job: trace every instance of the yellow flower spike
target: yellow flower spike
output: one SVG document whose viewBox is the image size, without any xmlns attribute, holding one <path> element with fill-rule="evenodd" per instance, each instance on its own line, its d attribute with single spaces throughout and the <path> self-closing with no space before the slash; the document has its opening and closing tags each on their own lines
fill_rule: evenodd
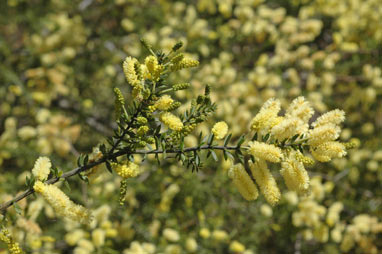
<svg viewBox="0 0 382 254">
<path fill-rule="evenodd" d="M 296 117 L 291 117 L 293 118 L 287 118 L 283 119 L 280 123 L 274 126 L 271 131 L 273 137 L 278 140 L 281 141 L 294 136 L 294 135 L 299 134 L 303 132 L 308 129 L 308 124 L 304 124 L 304 122 L 300 119 Z"/>
<path fill-rule="evenodd" d="M 333 158 L 340 158 L 346 155 L 347 154 L 346 150 L 345 145 L 339 142 L 335 141 L 330 141 L 322 144 L 310 150 L 313 156 L 316 160 L 317 160 L 321 162 L 327 162 L 331 160 Z"/>
<path fill-rule="evenodd" d="M 282 169 L 280 171 L 289 190 L 302 194 L 306 193 L 309 189 L 309 183 L 310 181 L 309 176 L 302 162 L 298 161 L 294 155 L 293 153 L 291 156 L 290 156 L 284 161 L 281 164 Z"/>
<path fill-rule="evenodd" d="M 165 112 L 160 115 L 160 120 L 172 130 L 179 131 L 181 131 L 183 127 L 183 124 L 181 120 L 176 116 L 171 113 L 167 112 Z"/>
<path fill-rule="evenodd" d="M 276 182 L 270 171 L 267 166 L 266 162 L 263 160 L 258 160 L 254 163 L 250 161 L 249 163 L 252 174 L 258 185 L 262 194 L 263 194 L 267 202 L 273 206 L 278 203 L 281 197 L 281 194 Z"/>
<path fill-rule="evenodd" d="M 329 207 L 326 219 L 326 223 L 330 226 L 333 226 L 339 221 L 340 217 L 340 213 L 343 209 L 344 208 L 342 203 L 340 202 L 335 202 Z"/>
<path fill-rule="evenodd" d="M 237 253 L 241 253 L 245 251 L 245 246 L 241 243 L 235 240 L 231 242 L 229 246 L 229 250 L 232 252 Z"/>
<path fill-rule="evenodd" d="M 305 97 L 301 96 L 292 101 L 292 102 L 286 111 L 285 115 L 287 118 L 296 117 L 302 120 L 304 122 L 302 123 L 307 123 L 314 113 L 314 111 L 309 102 L 305 101 Z"/>
<path fill-rule="evenodd" d="M 252 141 L 248 143 L 249 149 L 248 148 L 248 153 L 252 155 L 256 158 L 264 159 L 265 160 L 276 163 L 280 162 L 283 157 L 282 150 L 274 145 L 272 144 L 268 144 L 256 141 Z"/>
<path fill-rule="evenodd" d="M 226 135 L 228 131 L 228 125 L 223 121 L 216 123 L 213 127 L 211 131 L 214 135 L 216 139 L 223 139 Z"/>
<path fill-rule="evenodd" d="M 264 104 L 257 115 L 251 120 L 250 126 L 251 130 L 257 132 L 261 135 L 268 133 L 271 128 L 280 122 L 281 119 L 277 116 L 281 108 L 280 101 L 272 98 L 267 101 Z"/>
<path fill-rule="evenodd" d="M 154 81 L 156 81 L 158 80 L 163 69 L 163 66 L 158 64 L 158 62 L 157 58 L 151 55 L 151 56 L 146 57 L 145 61 L 145 65 L 149 74 L 148 78 Z"/>
<path fill-rule="evenodd" d="M 123 63 L 123 69 L 126 79 L 129 83 L 130 85 L 134 87 L 141 83 L 140 82 L 138 79 L 138 76 L 135 69 L 135 63 L 138 63 L 138 60 L 134 58 L 130 57 L 126 57 L 126 58 Z"/>
<path fill-rule="evenodd" d="M 308 144 L 314 147 L 316 147 L 328 141 L 332 141 L 336 140 L 339 136 L 341 129 L 337 126 L 333 124 L 325 124 L 327 125 L 318 126 L 313 129 L 309 131 L 309 137 Z"/>
<path fill-rule="evenodd" d="M 20 247 L 18 243 L 14 241 L 9 232 L 6 228 L 3 228 L 0 232 L 0 241 L 1 241 L 8 245 L 7 246 L 10 254 L 20 254 L 24 253 L 22 249 Z"/>
<path fill-rule="evenodd" d="M 255 183 L 253 181 L 244 168 L 242 164 L 236 164 L 229 170 L 228 175 L 232 180 L 234 184 L 244 199 L 248 200 L 248 201 L 257 199 L 258 195 L 258 190 Z"/>
<path fill-rule="evenodd" d="M 41 193 L 45 191 L 45 186 L 46 186 L 43 182 L 39 181 L 36 181 L 34 184 L 33 189 L 36 191 L 34 192 Z"/>
<path fill-rule="evenodd" d="M 140 169 L 138 165 L 132 162 L 129 161 L 125 164 L 112 163 L 112 165 L 117 174 L 126 179 L 128 178 L 132 178 L 137 176 L 141 173 Z"/>
<path fill-rule="evenodd" d="M 67 195 L 60 190 L 57 186 L 49 184 L 49 185 L 45 184 L 40 181 L 36 181 L 33 188 L 36 192 L 41 194 L 48 203 L 52 206 L 55 211 L 59 216 L 66 217 L 74 221 L 77 221 L 84 224 L 88 224 L 90 221 L 90 214 L 88 210 L 84 207 L 76 204 L 71 201 Z"/>
<path fill-rule="evenodd" d="M 169 95 L 163 95 L 163 96 L 159 98 L 159 100 L 155 103 L 154 107 L 159 110 L 165 111 L 169 109 L 174 101 Z"/>
<path fill-rule="evenodd" d="M 39 157 L 36 161 L 32 170 L 33 175 L 40 181 L 44 181 L 47 179 L 50 172 L 50 170 L 52 166 L 50 159 L 46 157 Z"/>
<path fill-rule="evenodd" d="M 344 121 L 345 119 L 345 113 L 343 110 L 335 109 L 324 114 L 319 117 L 318 117 L 316 121 L 312 123 L 312 126 L 316 128 L 316 127 L 323 126 L 328 124 L 332 124 L 337 125 Z"/>
</svg>

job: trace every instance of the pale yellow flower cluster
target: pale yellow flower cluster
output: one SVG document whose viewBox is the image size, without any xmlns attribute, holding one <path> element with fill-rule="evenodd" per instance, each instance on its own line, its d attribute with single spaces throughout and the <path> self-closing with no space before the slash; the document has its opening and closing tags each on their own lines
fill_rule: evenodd
<svg viewBox="0 0 382 254">
<path fill-rule="evenodd" d="M 353 218 L 352 223 L 346 226 L 340 248 L 344 252 L 348 252 L 355 247 L 360 247 L 364 253 L 379 253 L 377 245 L 378 243 L 378 237 L 382 232 L 382 223 L 377 217 L 371 216 L 367 214 L 359 214 Z"/>
<path fill-rule="evenodd" d="M 135 66 L 140 64 L 139 63 L 138 60 L 134 58 L 130 57 L 126 57 L 126 58 L 123 63 L 123 69 L 126 79 L 130 85 L 134 87 L 140 84 L 140 81 L 138 76 L 136 72 Z"/>
<path fill-rule="evenodd" d="M 214 135 L 216 139 L 223 139 L 226 135 L 228 131 L 228 126 L 225 121 L 221 121 L 217 123 L 213 126 L 213 127 L 211 131 Z"/>
<path fill-rule="evenodd" d="M 309 121 L 314 112 L 309 103 L 302 97 L 298 97 L 289 105 L 284 116 L 277 115 L 281 109 L 281 105 L 280 101 L 272 98 L 267 101 L 260 110 L 258 114 L 252 119 L 250 129 L 261 135 L 262 142 L 256 140 L 248 142 L 247 150 L 248 154 L 252 156 L 250 163 L 250 167 L 252 175 L 268 203 L 275 205 L 280 199 L 281 193 L 277 186 L 276 181 L 267 166 L 267 162 L 277 163 L 281 163 L 281 168 L 280 173 L 283 177 L 285 183 L 289 190 L 302 194 L 308 193 L 310 188 L 310 181 L 308 173 L 305 168 L 304 164 L 310 165 L 314 163 L 313 159 L 303 154 L 302 145 L 309 146 L 311 152 L 316 159 L 320 161 L 328 161 L 336 157 L 341 157 L 346 154 L 345 149 L 345 145 L 334 140 L 338 138 L 341 131 L 339 124 L 344 121 L 344 112 L 340 110 L 333 110 L 319 117 L 312 125 L 314 128 L 309 130 Z M 246 171 L 242 169 L 242 177 L 238 177 L 234 178 L 234 184 L 245 199 L 250 200 L 257 198 L 257 192 L 254 196 L 256 186 Z M 236 166 L 232 168 L 236 170 L 241 167 Z"/>
<path fill-rule="evenodd" d="M 56 152 L 61 156 L 67 156 L 76 140 L 79 138 L 81 130 L 81 126 L 77 124 L 73 125 L 71 119 L 63 115 L 53 115 L 48 109 L 42 109 L 37 112 L 36 116 L 36 120 L 39 124 L 36 135 L 37 139 L 37 149 L 41 154 L 46 155 Z"/>
<path fill-rule="evenodd" d="M 264 104 L 261 108 L 259 112 L 252 120 L 250 124 L 250 128 L 254 131 L 259 133 L 260 135 L 264 135 L 268 133 L 273 127 L 281 121 L 281 118 L 278 117 L 278 114 L 281 108 L 280 102 L 279 101 L 272 98 L 265 102 Z"/>
<path fill-rule="evenodd" d="M 157 58 L 151 55 L 145 58 L 145 65 L 147 69 L 147 71 L 145 74 L 145 78 L 149 79 L 153 81 L 158 81 L 162 72 L 164 68 L 163 65 L 159 65 L 158 62 Z"/>
<path fill-rule="evenodd" d="M 319 161 L 324 162 L 330 161 L 333 158 L 338 158 L 342 157 L 346 155 L 345 145 L 335 140 L 339 137 L 341 130 L 339 124 L 344 121 L 345 117 L 345 113 L 342 111 L 337 109 L 326 113 L 318 118 L 312 125 L 314 128 L 310 130 L 308 136 L 309 140 L 308 143 L 310 146 L 310 150 L 314 158 Z"/>
<path fill-rule="evenodd" d="M 45 184 L 40 181 L 36 181 L 33 188 L 37 193 L 41 194 L 44 198 L 54 209 L 56 213 L 60 216 L 65 217 L 70 219 L 87 225 L 90 221 L 90 214 L 88 210 L 84 207 L 76 204 L 70 200 L 68 196 L 60 190 L 57 186 L 50 184 Z"/>
<path fill-rule="evenodd" d="M 113 163 L 112 166 L 116 173 L 123 178 L 127 179 L 128 178 L 132 178 L 137 176 L 141 173 L 140 169 L 138 165 L 130 161 L 127 162 L 123 164 L 117 163 Z"/>
<path fill-rule="evenodd" d="M 245 246 L 241 243 L 240 242 L 235 240 L 234 242 L 233 240 L 229 246 L 229 250 L 235 253 L 241 253 L 245 251 Z"/>
<path fill-rule="evenodd" d="M 169 186 L 166 189 L 163 193 L 162 196 L 159 206 L 160 211 L 165 212 L 169 212 L 171 207 L 172 201 L 176 195 L 180 190 L 180 186 L 175 183 L 174 183 Z"/>
<path fill-rule="evenodd" d="M 333 182 L 322 183 L 319 177 L 312 178 L 312 191 L 309 196 L 304 197 L 297 205 L 297 210 L 292 215 L 292 222 L 294 226 L 304 228 L 302 234 L 305 240 L 312 240 L 314 239 L 323 243 L 330 240 L 339 244 L 341 251 L 348 253 L 354 248 L 359 248 L 365 253 L 379 253 L 376 245 L 378 236 L 382 231 L 382 222 L 376 217 L 371 216 L 367 214 L 361 214 L 357 215 L 353 218 L 351 223 L 347 223 L 341 219 L 341 213 L 344 208 L 344 204 L 339 201 L 332 203 L 329 207 L 319 204 L 325 197 L 325 193 L 330 193 L 333 187 Z M 292 206 L 298 203 L 293 201 Z"/>
<path fill-rule="evenodd" d="M 274 205 L 278 203 L 280 199 L 281 195 L 280 191 L 277 185 L 276 181 L 268 168 L 266 163 L 264 160 L 260 159 L 259 160 L 253 163 L 254 162 L 249 161 L 251 172 L 256 182 L 259 187 L 261 192 L 264 196 L 266 200 L 269 204 Z"/>
<path fill-rule="evenodd" d="M 0 232 L 0 241 L 6 243 L 10 254 L 20 254 L 24 253 L 21 248 L 20 248 L 18 243 L 14 241 L 10 235 L 9 231 L 7 229 L 3 228 Z"/>
<path fill-rule="evenodd" d="M 231 168 L 228 173 L 229 176 L 240 193 L 246 200 L 253 200 L 257 199 L 258 195 L 258 190 L 255 184 L 250 177 L 241 164 L 237 164 L 232 167 Z"/>
<path fill-rule="evenodd" d="M 259 158 L 267 161 L 276 163 L 280 162 L 283 157 L 282 150 L 278 147 L 272 144 L 268 144 L 261 142 L 256 141 L 252 142 L 252 141 L 248 143 L 248 152 L 256 158 Z"/>
<path fill-rule="evenodd" d="M 172 130 L 177 131 L 181 131 L 183 127 L 183 123 L 182 122 L 178 117 L 173 114 L 169 112 L 165 112 L 160 115 L 160 120 Z"/>
<path fill-rule="evenodd" d="M 330 226 L 334 226 L 339 220 L 340 216 L 340 213 L 343 209 L 344 208 L 342 203 L 340 202 L 335 202 L 329 207 L 326 219 L 326 223 Z"/>
<path fill-rule="evenodd" d="M 296 191 L 296 192 L 301 194 L 306 193 L 309 189 L 309 180 L 310 182 L 309 176 L 302 162 L 298 161 L 296 158 L 296 154 L 300 152 L 291 152 L 290 156 L 286 158 L 286 160 L 281 163 L 281 168 L 280 172 L 284 179 L 285 183 L 287 186 L 289 190 Z"/>
<path fill-rule="evenodd" d="M 180 236 L 178 232 L 178 231 L 175 230 L 170 228 L 165 228 L 163 231 L 163 235 L 166 240 L 172 242 L 176 242 L 180 240 Z"/>
<path fill-rule="evenodd" d="M 49 158 L 45 157 L 39 157 L 36 161 L 32 170 L 33 175 L 35 176 L 37 180 L 41 181 L 45 181 L 47 179 L 51 169 L 52 165 Z"/>
<path fill-rule="evenodd" d="M 274 138 L 279 141 L 282 141 L 295 135 L 305 133 L 309 127 L 308 122 L 314 112 L 313 110 L 307 101 L 305 101 L 304 97 L 298 97 L 289 106 L 286 111 L 285 117 L 277 116 L 281 108 L 280 105 L 280 101 L 272 98 L 267 101 L 262 107 L 257 115 L 252 119 L 251 124 L 251 129 L 257 132 L 261 135 L 264 135 L 270 132 Z"/>
<path fill-rule="evenodd" d="M 155 108 L 159 110 L 165 111 L 169 109 L 174 101 L 171 97 L 172 96 L 166 95 L 164 95 L 159 98 L 159 99 L 154 105 Z"/>
<path fill-rule="evenodd" d="M 152 254 L 156 253 L 156 247 L 154 244 L 150 243 L 141 243 L 137 241 L 132 241 L 129 248 L 124 250 L 123 253 L 124 254 L 138 254 L 136 253 L 145 254 Z"/>
</svg>

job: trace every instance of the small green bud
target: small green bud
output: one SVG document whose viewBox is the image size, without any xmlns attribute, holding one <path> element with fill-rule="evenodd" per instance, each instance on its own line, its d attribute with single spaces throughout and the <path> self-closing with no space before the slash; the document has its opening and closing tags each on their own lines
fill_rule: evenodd
<svg viewBox="0 0 382 254">
<path fill-rule="evenodd" d="M 137 117 L 137 122 L 139 125 L 143 125 L 147 124 L 148 121 L 147 118 L 140 116 L 141 117 Z"/>
<path fill-rule="evenodd" d="M 119 120 L 122 114 L 124 104 L 125 104 L 124 98 L 122 94 L 122 93 L 119 88 L 114 88 L 115 100 L 115 111 L 116 119 Z"/>
<path fill-rule="evenodd" d="M 173 46 L 172 51 L 174 51 L 174 52 L 178 50 L 183 46 L 183 42 L 181 41 L 178 42 Z"/>
<path fill-rule="evenodd" d="M 154 144 L 155 143 L 155 139 L 152 137 L 148 137 L 146 140 L 146 142 L 150 144 Z"/>
<path fill-rule="evenodd" d="M 189 88 L 191 84 L 189 83 L 181 83 L 179 84 L 174 84 L 172 88 L 173 88 L 173 91 L 183 90 Z"/>
<path fill-rule="evenodd" d="M 197 97 L 197 102 L 196 100 L 197 104 L 202 104 L 204 100 L 204 96 L 200 95 Z"/>
<path fill-rule="evenodd" d="M 181 105 L 181 103 L 177 101 L 176 101 L 174 102 L 173 102 L 169 108 L 168 107 L 167 111 L 171 111 L 176 109 L 180 107 Z"/>
<path fill-rule="evenodd" d="M 207 84 L 205 88 L 205 96 L 209 96 L 211 88 L 210 85 Z"/>
<path fill-rule="evenodd" d="M 147 126 L 142 126 L 138 128 L 137 132 L 138 136 L 143 136 L 149 131 L 149 127 Z"/>
<path fill-rule="evenodd" d="M 141 37 L 140 41 L 145 48 L 147 49 L 151 49 L 152 48 L 151 45 L 150 46 L 146 39 L 142 38 Z"/>
<path fill-rule="evenodd" d="M 138 146 L 141 147 L 145 147 L 147 144 L 145 141 L 141 140 L 138 142 Z"/>
<path fill-rule="evenodd" d="M 143 88 L 142 94 L 144 99 L 148 99 L 151 93 L 150 89 L 146 88 L 144 90 Z"/>
<path fill-rule="evenodd" d="M 182 54 L 178 54 L 171 59 L 171 62 L 174 64 L 176 64 L 180 62 L 184 57 L 185 56 L 181 53 Z"/>
</svg>

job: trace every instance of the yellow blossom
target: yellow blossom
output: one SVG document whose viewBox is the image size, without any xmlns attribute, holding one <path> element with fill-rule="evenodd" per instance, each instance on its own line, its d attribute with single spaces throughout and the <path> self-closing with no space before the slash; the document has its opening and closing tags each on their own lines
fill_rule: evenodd
<svg viewBox="0 0 382 254">
<path fill-rule="evenodd" d="M 169 228 L 165 228 L 163 231 L 163 235 L 166 239 L 167 240 L 172 242 L 176 242 L 180 240 L 180 236 L 178 232 L 176 230 Z"/>
<path fill-rule="evenodd" d="M 272 207 L 270 207 L 270 206 L 266 204 L 262 204 L 260 208 L 260 210 L 261 214 L 265 216 L 266 217 L 271 217 L 273 213 Z"/>
<path fill-rule="evenodd" d="M 0 232 L 0 241 L 6 243 L 10 254 L 20 254 L 24 253 L 21 248 L 20 248 L 18 243 L 14 241 L 9 232 L 7 229 L 3 228 Z"/>
<path fill-rule="evenodd" d="M 138 176 L 140 173 L 140 169 L 138 165 L 132 162 L 128 161 L 126 164 L 122 164 L 114 163 L 112 165 L 115 170 L 119 176 L 120 175 L 123 178 L 127 179 L 128 178 L 132 178 Z"/>
<path fill-rule="evenodd" d="M 308 144 L 315 147 L 320 145 L 328 141 L 332 141 L 336 140 L 339 136 L 341 129 L 337 126 L 333 124 L 328 124 L 324 125 L 320 125 L 309 131 L 309 137 Z"/>
<path fill-rule="evenodd" d="M 160 75 L 163 69 L 163 66 L 158 64 L 158 62 L 157 58 L 151 55 L 151 56 L 146 57 L 145 61 L 145 65 L 149 74 L 148 78 L 154 81 L 157 81 L 160 77 Z"/>
<path fill-rule="evenodd" d="M 216 139 L 223 139 L 226 134 L 227 134 L 228 130 L 228 125 L 223 121 L 216 123 L 211 130 L 214 135 Z"/>
<path fill-rule="evenodd" d="M 126 78 L 130 85 L 134 87 L 138 84 L 141 82 L 138 79 L 138 77 L 135 68 L 135 64 L 138 63 L 139 63 L 137 59 L 130 57 L 126 57 L 126 58 L 123 63 L 123 70 Z"/>
<path fill-rule="evenodd" d="M 34 190 L 42 195 L 47 202 L 53 207 L 56 213 L 60 216 L 66 217 L 74 221 L 77 221 L 84 224 L 90 222 L 90 214 L 88 210 L 84 207 L 76 204 L 71 201 L 67 195 L 60 190 L 57 186 L 49 184 L 45 184 L 40 181 L 36 181 L 34 185 Z"/>
<path fill-rule="evenodd" d="M 290 156 L 284 161 L 281 164 L 282 169 L 280 171 L 289 190 L 295 191 L 299 193 L 305 193 L 308 191 L 309 187 L 309 176 L 303 164 L 303 163 L 298 161 L 293 154 Z"/>
<path fill-rule="evenodd" d="M 215 240 L 220 241 L 224 241 L 228 239 L 229 237 L 228 233 L 226 231 L 222 230 L 215 230 L 212 232 L 212 236 Z"/>
<path fill-rule="evenodd" d="M 32 170 L 33 175 L 40 181 L 44 181 L 47 179 L 50 172 L 50 167 L 51 169 L 52 165 L 49 158 L 45 157 L 39 157 L 36 161 Z"/>
<path fill-rule="evenodd" d="M 300 134 L 304 132 L 308 129 L 308 124 L 304 124 L 304 122 L 300 119 L 296 117 L 291 117 L 293 118 L 285 118 L 271 129 L 271 133 L 274 138 L 280 141 L 282 141 L 288 138 L 290 138 L 297 134 Z"/>
<path fill-rule="evenodd" d="M 278 101 L 272 98 L 267 101 L 264 104 L 257 115 L 251 120 L 250 126 L 251 130 L 253 130 L 261 135 L 268 133 L 271 128 L 280 122 L 281 119 L 277 116 L 281 108 L 279 99 Z"/>
<path fill-rule="evenodd" d="M 242 164 L 237 164 L 232 167 L 231 168 L 228 173 L 229 176 L 232 180 L 234 184 L 244 199 L 248 200 L 253 200 L 257 199 L 258 195 L 258 190 L 255 183 L 253 181 L 245 170 Z"/>
<path fill-rule="evenodd" d="M 185 245 L 185 247 L 187 251 L 192 253 L 197 251 L 198 247 L 198 245 L 195 239 L 193 238 L 187 238 Z"/>
<path fill-rule="evenodd" d="M 249 163 L 252 174 L 258 185 L 262 194 L 263 194 L 268 203 L 272 205 L 272 206 L 278 203 L 280 199 L 281 195 L 280 191 L 275 180 L 267 166 L 266 162 L 262 159 L 258 160 L 254 163 L 250 161 Z"/>
<path fill-rule="evenodd" d="M 314 148 L 311 148 L 311 152 L 314 158 L 319 161 L 323 162 L 327 162 L 331 160 L 333 158 L 340 158 L 346 155 L 346 151 L 345 147 L 342 143 L 335 141 L 329 141 L 331 142 L 326 142 Z"/>
<path fill-rule="evenodd" d="M 335 202 L 329 207 L 326 219 L 326 221 L 329 226 L 333 226 L 339 221 L 339 217 L 340 213 L 343 209 L 343 204 L 340 202 Z"/>
<path fill-rule="evenodd" d="M 98 228 L 93 231 L 92 232 L 92 240 L 93 244 L 97 247 L 100 247 L 104 245 L 105 243 L 105 231 L 101 229 Z"/>
<path fill-rule="evenodd" d="M 183 127 L 183 124 L 181 120 L 176 116 L 169 112 L 165 112 L 160 115 L 160 120 L 171 129 L 177 131 L 181 131 Z"/>
<path fill-rule="evenodd" d="M 205 239 L 209 238 L 211 233 L 210 233 L 209 229 L 205 228 L 202 228 L 199 232 L 200 236 Z"/>
<path fill-rule="evenodd" d="M 318 119 L 314 122 L 312 124 L 313 127 L 317 127 L 322 126 L 328 124 L 332 124 L 337 125 L 344 121 L 345 119 L 345 113 L 343 110 L 335 109 L 324 114 L 317 118 Z"/>
<path fill-rule="evenodd" d="M 274 163 L 280 162 L 283 157 L 281 149 L 272 144 L 268 144 L 256 141 L 252 141 L 248 143 L 249 148 L 248 152 L 256 158 L 263 159 L 272 162 L 276 162 Z"/>
<path fill-rule="evenodd" d="M 287 118 L 292 117 L 296 117 L 302 120 L 304 122 L 302 123 L 307 123 L 312 116 L 314 112 L 313 108 L 310 106 L 309 102 L 305 101 L 305 97 L 301 96 L 292 101 L 292 102 L 286 111 L 285 115 Z"/>
<path fill-rule="evenodd" d="M 155 105 L 154 105 L 156 109 L 165 111 L 169 109 L 174 101 L 169 95 L 162 95 L 164 96 L 160 97 L 158 101 L 156 101 Z"/>
<path fill-rule="evenodd" d="M 241 253 L 245 251 L 245 246 L 241 243 L 235 240 L 231 242 L 229 246 L 230 251 L 234 252 L 235 253 Z"/>
</svg>

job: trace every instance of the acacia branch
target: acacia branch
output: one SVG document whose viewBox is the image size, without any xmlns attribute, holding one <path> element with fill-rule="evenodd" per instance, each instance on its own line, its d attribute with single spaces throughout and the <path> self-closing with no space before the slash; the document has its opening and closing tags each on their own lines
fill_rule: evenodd
<svg viewBox="0 0 382 254">
<path fill-rule="evenodd" d="M 61 179 L 66 179 L 85 171 L 112 159 L 115 159 L 127 153 L 130 154 L 161 154 L 165 152 L 174 154 L 181 153 L 191 152 L 195 151 L 212 149 L 213 150 L 235 150 L 240 149 L 240 147 L 234 146 L 219 146 L 203 145 L 205 146 L 200 146 L 185 148 L 183 150 L 177 149 L 170 149 L 165 151 L 160 149 L 159 150 L 155 149 L 151 150 L 137 150 L 133 152 L 127 150 L 122 150 L 113 153 L 109 155 L 105 156 L 98 160 L 64 173 L 61 176 L 52 178 L 44 182 L 47 184 L 53 184 L 57 182 Z M 10 200 L 0 205 L 0 212 L 4 212 L 7 208 L 11 206 L 15 203 L 27 197 L 35 192 L 33 189 L 28 189 L 21 194 Z"/>
</svg>

